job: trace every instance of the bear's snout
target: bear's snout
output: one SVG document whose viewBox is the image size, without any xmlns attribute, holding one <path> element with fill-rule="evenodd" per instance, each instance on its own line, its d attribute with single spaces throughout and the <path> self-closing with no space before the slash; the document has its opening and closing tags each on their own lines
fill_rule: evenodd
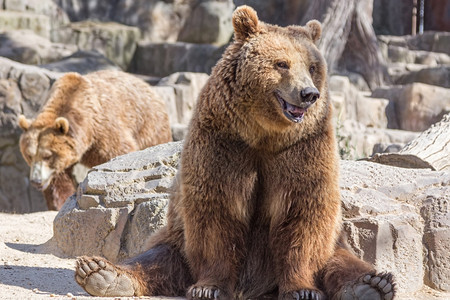
<svg viewBox="0 0 450 300">
<path fill-rule="evenodd" d="M 320 97 L 320 93 L 319 92 L 315 87 L 306 87 L 300 91 L 301 101 L 310 105 L 314 103 Z"/>
<path fill-rule="evenodd" d="M 39 190 L 45 190 L 48 186 L 51 180 L 52 176 L 54 172 L 51 168 L 49 168 L 47 164 L 43 162 L 37 162 L 33 164 L 32 163 L 30 170 L 30 180 L 31 184 Z"/>
</svg>

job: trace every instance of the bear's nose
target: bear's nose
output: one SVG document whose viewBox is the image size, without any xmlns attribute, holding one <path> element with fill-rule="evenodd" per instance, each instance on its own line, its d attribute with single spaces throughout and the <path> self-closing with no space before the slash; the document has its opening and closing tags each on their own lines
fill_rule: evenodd
<svg viewBox="0 0 450 300">
<path fill-rule="evenodd" d="M 301 97 L 303 102 L 307 102 L 310 104 L 314 103 L 320 96 L 320 94 L 318 90 L 316 88 L 312 87 L 308 87 L 300 91 Z"/>
</svg>

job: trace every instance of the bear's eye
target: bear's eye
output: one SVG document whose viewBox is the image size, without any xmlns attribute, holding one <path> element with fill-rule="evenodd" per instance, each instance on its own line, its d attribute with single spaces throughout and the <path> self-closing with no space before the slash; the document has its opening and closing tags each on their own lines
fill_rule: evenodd
<svg viewBox="0 0 450 300">
<path fill-rule="evenodd" d="M 309 71 L 311 75 L 315 72 L 316 69 L 315 66 L 310 66 Z"/>
<path fill-rule="evenodd" d="M 52 157 L 52 153 L 50 152 L 45 152 L 41 154 L 42 159 L 44 160 L 48 160 Z"/>
<path fill-rule="evenodd" d="M 277 62 L 276 66 L 283 69 L 289 69 L 289 66 L 287 62 L 283 61 L 279 62 Z"/>
</svg>

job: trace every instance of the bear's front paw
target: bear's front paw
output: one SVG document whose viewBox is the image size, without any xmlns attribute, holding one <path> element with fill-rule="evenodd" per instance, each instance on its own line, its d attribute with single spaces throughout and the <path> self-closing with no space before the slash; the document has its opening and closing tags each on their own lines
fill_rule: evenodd
<svg viewBox="0 0 450 300">
<path fill-rule="evenodd" d="M 287 292 L 282 294 L 280 298 L 280 300 L 303 300 L 301 299 L 310 300 L 320 300 L 324 299 L 323 293 L 317 290 L 305 289 L 300 289 L 302 290 Z"/>
<path fill-rule="evenodd" d="M 188 299 L 193 300 L 210 300 L 223 299 L 227 299 L 223 297 L 223 293 L 221 293 L 220 289 L 215 286 L 193 286 L 188 290 L 187 297 Z"/>
</svg>

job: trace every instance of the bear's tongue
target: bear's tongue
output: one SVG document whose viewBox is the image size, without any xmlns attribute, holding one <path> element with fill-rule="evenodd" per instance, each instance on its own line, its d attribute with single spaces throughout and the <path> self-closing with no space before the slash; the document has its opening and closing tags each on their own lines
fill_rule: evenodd
<svg viewBox="0 0 450 300">
<path fill-rule="evenodd" d="M 304 114 L 306 113 L 307 109 L 301 108 L 297 106 L 292 105 L 289 103 L 285 101 L 283 101 L 283 109 L 284 113 L 286 116 L 287 117 L 293 121 L 298 123 L 299 122 L 303 119 Z"/>
</svg>

